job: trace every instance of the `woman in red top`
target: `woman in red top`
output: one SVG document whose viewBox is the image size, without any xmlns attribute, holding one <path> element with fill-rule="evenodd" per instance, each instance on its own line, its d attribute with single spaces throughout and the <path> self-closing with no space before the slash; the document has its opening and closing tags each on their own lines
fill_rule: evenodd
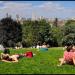
<svg viewBox="0 0 75 75">
<path fill-rule="evenodd" d="M 75 64 L 75 52 L 73 50 L 73 45 L 69 45 L 71 46 L 67 46 L 66 51 L 64 51 L 63 58 L 61 58 L 59 59 L 60 63 L 58 66 L 60 66 L 64 64 L 65 63 L 71 64 Z"/>
</svg>

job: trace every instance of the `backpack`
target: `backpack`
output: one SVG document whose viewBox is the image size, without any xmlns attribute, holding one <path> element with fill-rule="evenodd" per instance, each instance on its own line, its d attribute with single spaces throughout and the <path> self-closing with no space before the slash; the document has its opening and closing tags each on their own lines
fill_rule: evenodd
<svg viewBox="0 0 75 75">
<path fill-rule="evenodd" d="M 30 51 L 25 53 L 25 57 L 32 58 L 33 57 L 33 53 Z"/>
</svg>

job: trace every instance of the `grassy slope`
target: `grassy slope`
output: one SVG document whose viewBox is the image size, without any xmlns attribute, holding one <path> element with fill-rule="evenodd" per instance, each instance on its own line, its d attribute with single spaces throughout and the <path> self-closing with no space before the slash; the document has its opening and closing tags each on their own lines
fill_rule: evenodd
<svg viewBox="0 0 75 75">
<path fill-rule="evenodd" d="M 0 61 L 0 74 L 43 74 L 41 73 L 46 74 L 71 74 L 69 73 L 74 74 L 75 74 L 75 66 L 69 65 L 64 65 L 60 67 L 57 66 L 58 62 L 59 64 L 58 60 L 61 56 L 62 58 L 63 52 L 62 48 L 58 47 L 60 48 L 51 48 L 47 51 L 46 52 L 44 51 L 38 51 L 35 49 L 30 49 L 26 48 L 28 49 L 13 50 L 11 48 L 10 52 L 11 50 L 11 54 L 20 53 L 18 54 L 23 53 L 30 50 L 31 51 L 36 54 L 33 58 L 24 58 L 26 57 L 19 59 L 19 62 L 17 63 L 8 63 Z"/>
</svg>

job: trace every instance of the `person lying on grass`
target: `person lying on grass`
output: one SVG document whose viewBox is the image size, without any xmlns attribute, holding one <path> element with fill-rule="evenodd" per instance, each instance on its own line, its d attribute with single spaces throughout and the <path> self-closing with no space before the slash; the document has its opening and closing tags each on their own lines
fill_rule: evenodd
<svg viewBox="0 0 75 75">
<path fill-rule="evenodd" d="M 34 54 L 30 51 L 27 52 L 23 54 L 19 54 L 11 55 L 11 56 L 8 54 L 1 53 L 1 60 L 5 62 L 18 62 L 18 59 L 22 57 L 32 58 L 35 54 Z"/>
<path fill-rule="evenodd" d="M 1 53 L 1 60 L 5 62 L 18 62 L 18 60 L 21 56 L 22 58 L 22 55 L 14 54 L 16 55 L 11 55 L 11 56 L 8 54 Z"/>
<path fill-rule="evenodd" d="M 73 45 L 69 45 L 71 46 L 67 46 L 66 51 L 64 51 L 63 58 L 59 58 L 60 64 L 57 66 L 60 66 L 66 63 L 67 64 L 74 64 L 75 66 L 75 52 L 73 48 Z"/>
</svg>

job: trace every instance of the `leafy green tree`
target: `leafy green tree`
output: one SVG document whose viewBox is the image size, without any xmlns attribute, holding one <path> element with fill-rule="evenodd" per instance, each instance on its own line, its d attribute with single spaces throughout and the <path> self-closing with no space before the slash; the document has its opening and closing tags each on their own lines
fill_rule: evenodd
<svg viewBox="0 0 75 75">
<path fill-rule="evenodd" d="M 26 44 L 27 42 L 28 46 L 36 45 L 38 41 L 42 42 L 43 44 L 44 41 L 48 41 L 48 39 L 50 35 L 50 33 L 49 32 L 51 31 L 49 31 L 50 27 L 49 23 L 45 21 L 47 20 L 43 19 L 38 21 L 33 21 L 29 20 L 25 21 L 23 25 L 22 24 L 23 32 L 23 36 L 22 40 L 25 41 Z M 28 45 L 28 43 L 29 43 L 29 44 Z"/>
<path fill-rule="evenodd" d="M 22 37 L 22 41 L 24 46 L 29 46 L 31 42 L 32 34 L 31 36 L 32 30 L 32 25 L 30 24 L 32 24 L 31 20 L 26 20 L 22 26 L 22 33 L 23 33 Z M 31 37 L 31 38 L 30 39 L 30 37 Z"/>
<path fill-rule="evenodd" d="M 64 36 L 69 34 L 70 33 L 75 33 L 75 20 L 68 20 L 63 28 Z"/>
<path fill-rule="evenodd" d="M 51 31 L 53 32 L 51 32 L 53 37 L 55 41 L 56 43 L 57 41 L 57 46 L 62 46 L 62 42 L 63 34 L 62 29 L 59 27 L 53 26 Z"/>
<path fill-rule="evenodd" d="M 63 28 L 64 37 L 62 41 L 62 44 L 65 45 L 70 44 L 74 44 L 75 42 L 75 20 L 68 20 Z"/>
<path fill-rule="evenodd" d="M 43 42 L 48 42 L 50 39 L 51 34 L 50 29 L 51 31 L 51 27 L 49 23 L 49 21 L 48 23 L 45 19 L 41 19 L 39 22 L 39 42 L 40 40 L 43 44 Z"/>
<path fill-rule="evenodd" d="M 12 17 L 7 17 L 2 19 L 1 18 L 0 25 L 0 43 L 4 45 L 9 47 L 10 46 L 11 47 L 15 45 L 15 43 L 23 41 L 22 40 L 22 30 L 21 25 L 12 19 L 10 18 Z"/>
<path fill-rule="evenodd" d="M 74 44 L 75 46 L 75 34 L 69 33 L 71 34 L 66 35 L 63 39 L 62 41 L 64 42 L 61 44 L 65 45 L 69 45 Z"/>
</svg>

